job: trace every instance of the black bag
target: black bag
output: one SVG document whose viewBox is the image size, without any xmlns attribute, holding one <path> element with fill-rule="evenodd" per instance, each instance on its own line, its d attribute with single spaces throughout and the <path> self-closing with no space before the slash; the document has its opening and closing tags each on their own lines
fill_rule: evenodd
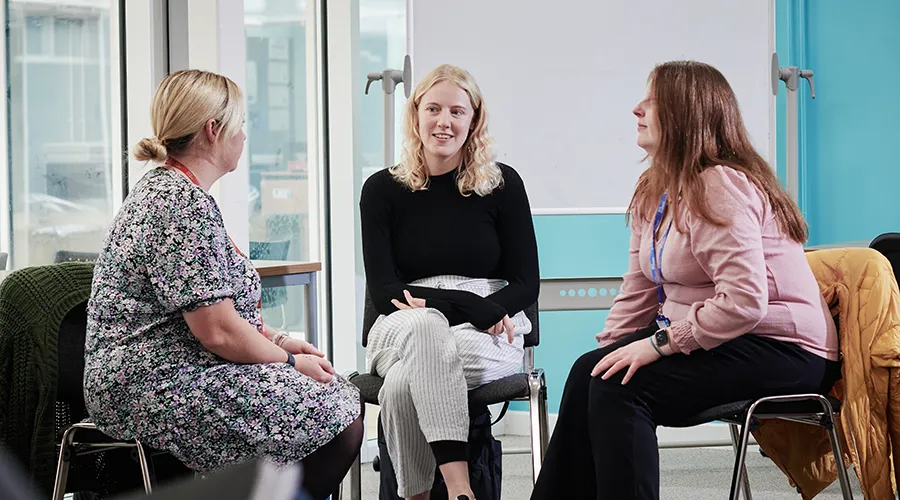
<svg viewBox="0 0 900 500">
<path fill-rule="evenodd" d="M 487 407 L 470 408 L 469 451 L 468 463 L 471 487 L 475 495 L 475 500 L 501 500 L 502 466 L 502 450 L 500 441 L 496 440 L 491 433 L 491 415 Z M 380 474 L 379 500 L 401 500 L 397 493 L 397 481 L 387 448 L 379 415 L 378 424 L 378 438 L 379 456 L 376 460 L 375 465 Z M 448 500 L 448 493 L 440 473 L 437 469 L 431 495 L 431 500 Z"/>
</svg>

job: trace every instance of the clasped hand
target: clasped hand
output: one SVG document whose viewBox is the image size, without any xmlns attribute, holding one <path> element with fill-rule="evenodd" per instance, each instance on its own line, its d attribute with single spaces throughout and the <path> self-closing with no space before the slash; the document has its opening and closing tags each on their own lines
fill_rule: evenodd
<svg viewBox="0 0 900 500">
<path fill-rule="evenodd" d="M 505 331 L 507 338 L 509 344 L 512 344 L 514 340 L 514 325 L 508 315 L 505 315 L 499 322 L 487 330 L 486 332 L 492 335 L 497 335 L 502 333 Z"/>
<path fill-rule="evenodd" d="M 299 339 L 289 338 L 282 343 L 281 347 L 285 350 L 295 355 L 295 369 L 301 373 L 321 383 L 329 383 L 333 380 L 335 371 L 332 365 L 328 360 L 324 359 L 324 354 L 314 346 L 308 342 Z"/>
<path fill-rule="evenodd" d="M 396 299 L 391 300 L 392 304 L 396 307 L 401 310 L 422 308 L 426 308 L 426 299 L 416 298 L 412 297 L 410 293 L 406 290 L 404 290 L 404 295 L 406 299 L 407 303 L 404 303 Z"/>
<path fill-rule="evenodd" d="M 505 315 L 498 323 L 486 330 L 486 334 L 497 335 L 506 332 L 508 343 L 512 344 L 514 340 L 514 325 L 508 315 Z M 422 308 L 426 307 L 426 300 L 412 297 L 408 291 L 404 289 L 404 295 L 406 304 L 396 299 L 392 299 L 392 304 L 400 310 Z"/>
</svg>

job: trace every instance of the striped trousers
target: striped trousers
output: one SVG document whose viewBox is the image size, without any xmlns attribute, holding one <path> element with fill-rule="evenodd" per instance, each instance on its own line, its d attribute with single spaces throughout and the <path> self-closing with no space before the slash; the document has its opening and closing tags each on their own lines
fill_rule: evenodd
<svg viewBox="0 0 900 500">
<path fill-rule="evenodd" d="M 369 332 L 367 351 L 369 371 L 386 379 L 379 395 L 382 424 L 389 454 L 397 476 L 399 496 L 404 498 L 428 491 L 433 484 L 436 461 L 428 443 L 436 441 L 467 441 L 469 423 L 467 391 L 520 371 L 523 359 L 523 336 L 531 331 L 531 324 L 522 312 L 511 318 L 516 326 L 514 344 L 508 344 L 506 334 L 489 335 L 467 323 L 450 327 L 444 315 L 435 309 L 422 308 L 397 311 L 389 315 L 380 317 Z M 411 285 L 466 290 L 485 296 L 505 286 L 505 281 L 446 276 L 440 276 L 417 281 Z"/>
</svg>

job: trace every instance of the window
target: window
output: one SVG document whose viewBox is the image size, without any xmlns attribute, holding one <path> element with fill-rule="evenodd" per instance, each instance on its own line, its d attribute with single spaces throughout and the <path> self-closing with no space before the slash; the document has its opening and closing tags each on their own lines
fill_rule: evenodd
<svg viewBox="0 0 900 500">
<path fill-rule="evenodd" d="M 305 1 L 291 0 L 256 0 L 244 2 L 246 46 L 247 141 L 246 148 L 249 165 L 249 211 L 250 255 L 251 259 L 302 261 L 317 260 L 318 251 L 312 237 L 317 230 L 316 203 L 317 184 L 315 151 L 316 131 L 316 103 L 308 107 L 308 95 L 316 93 L 316 72 L 308 70 L 316 61 L 316 46 L 308 42 L 315 29 L 315 20 Z M 262 300 L 264 322 L 297 335 L 305 330 L 304 307 L 299 307 L 305 290 L 301 287 L 265 289 Z"/>
<path fill-rule="evenodd" d="M 4 218 L 10 222 L 4 241 L 8 248 L 0 248 L 0 252 L 10 252 L 11 265 L 18 268 L 55 262 L 58 251 L 98 252 L 105 237 L 107 228 L 122 199 L 122 153 L 120 96 L 121 80 L 118 71 L 118 2 L 114 0 L 47 0 L 40 2 L 9 0 L 7 13 L 9 98 L 7 110 L 9 121 L 8 206 L 4 208 Z"/>
<path fill-rule="evenodd" d="M 404 58 L 407 53 L 406 38 L 406 25 L 407 19 L 406 4 L 405 0 L 360 0 L 359 11 L 359 35 L 358 74 L 364 77 L 370 73 L 380 73 L 386 69 L 402 69 Z M 354 130 L 355 147 L 359 152 L 360 159 L 354 167 L 355 192 L 358 200 L 363 185 L 369 176 L 386 167 L 384 146 L 385 128 L 384 95 L 381 84 L 377 82 L 371 86 L 369 93 L 360 99 L 358 110 L 353 110 L 360 116 L 358 129 Z M 403 118 L 407 103 L 402 83 L 394 92 L 394 163 L 399 162 L 403 135 Z M 359 290 L 364 290 L 365 272 L 362 258 L 361 241 L 361 236 L 356 240 L 357 250 L 356 268 Z M 354 206 L 355 227 L 360 228 L 359 212 Z M 359 318 L 363 317 L 361 304 L 359 304 Z M 361 81 L 360 89 L 364 88 Z"/>
</svg>

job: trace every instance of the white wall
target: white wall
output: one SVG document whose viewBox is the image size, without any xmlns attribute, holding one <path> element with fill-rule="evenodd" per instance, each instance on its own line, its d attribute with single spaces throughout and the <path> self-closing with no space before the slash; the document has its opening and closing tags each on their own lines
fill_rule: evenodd
<svg viewBox="0 0 900 500">
<path fill-rule="evenodd" d="M 412 9 L 412 62 L 415 81 L 441 62 L 462 66 L 473 74 L 485 95 L 492 133 L 497 139 L 498 160 L 510 163 L 524 178 L 536 213 L 621 212 L 627 206 L 637 178 L 647 165 L 640 162 L 645 153 L 635 144 L 636 121 L 630 110 L 644 97 L 647 76 L 656 64 L 670 60 L 693 59 L 712 64 L 723 72 L 738 96 L 751 138 L 760 152 L 768 158 L 774 106 L 769 73 L 773 37 L 770 1 L 723 2 L 719 0 L 693 0 L 684 3 L 667 0 L 588 2 L 581 0 L 559 0 L 552 3 L 536 0 L 457 0 L 450 9 L 440 2 L 416 2 Z"/>
</svg>

